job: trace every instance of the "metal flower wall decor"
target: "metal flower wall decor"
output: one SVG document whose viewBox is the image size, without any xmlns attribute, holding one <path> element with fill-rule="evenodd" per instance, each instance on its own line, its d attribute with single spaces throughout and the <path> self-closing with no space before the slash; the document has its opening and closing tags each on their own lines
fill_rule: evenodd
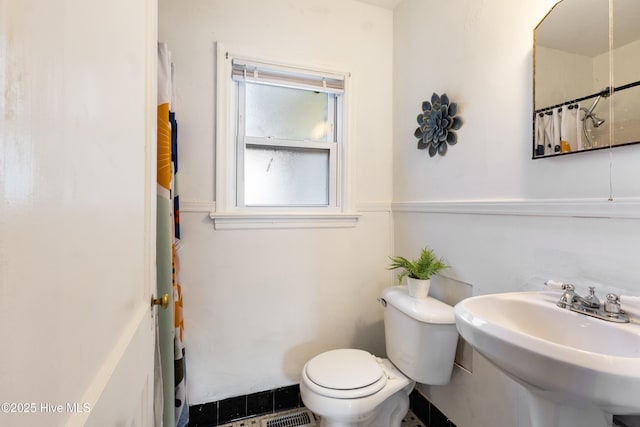
<svg viewBox="0 0 640 427">
<path fill-rule="evenodd" d="M 417 139 L 418 137 L 417 149 L 424 149 L 428 148 L 429 156 L 434 157 L 437 153 L 441 155 L 446 155 L 448 145 L 455 145 L 457 142 L 457 136 L 455 130 L 461 129 L 462 123 L 462 119 L 455 116 L 457 112 L 457 107 L 456 103 L 450 102 L 446 94 L 440 96 L 433 92 L 430 103 L 428 100 L 422 103 L 422 113 L 417 116 L 417 121 L 419 125 L 414 134 Z"/>
</svg>

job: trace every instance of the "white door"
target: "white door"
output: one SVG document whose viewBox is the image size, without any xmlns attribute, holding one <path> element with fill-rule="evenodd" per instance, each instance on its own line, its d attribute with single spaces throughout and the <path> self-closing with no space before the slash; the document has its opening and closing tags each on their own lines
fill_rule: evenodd
<svg viewBox="0 0 640 427">
<path fill-rule="evenodd" d="M 155 144 L 157 8 L 155 0 L 0 0 L 0 405 L 0 426 L 152 426 L 154 315 L 149 303 L 155 281 Z"/>
</svg>

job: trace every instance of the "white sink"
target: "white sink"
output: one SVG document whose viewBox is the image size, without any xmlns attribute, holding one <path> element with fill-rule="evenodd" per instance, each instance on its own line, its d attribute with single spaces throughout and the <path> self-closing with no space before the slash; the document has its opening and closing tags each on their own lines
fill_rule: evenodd
<svg viewBox="0 0 640 427">
<path fill-rule="evenodd" d="M 469 298 L 458 303 L 454 310 L 459 333 L 465 340 L 499 369 L 523 385 L 534 395 L 563 406 L 594 408 L 605 413 L 604 419 L 612 420 L 607 414 L 640 414 L 640 326 L 637 319 L 632 318 L 630 323 L 622 324 L 605 321 L 557 307 L 556 303 L 561 295 L 557 292 L 519 292 L 486 295 Z"/>
</svg>

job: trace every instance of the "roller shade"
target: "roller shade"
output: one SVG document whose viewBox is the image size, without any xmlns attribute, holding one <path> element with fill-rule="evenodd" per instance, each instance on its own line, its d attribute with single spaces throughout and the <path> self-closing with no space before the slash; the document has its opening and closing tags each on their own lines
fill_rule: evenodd
<svg viewBox="0 0 640 427">
<path fill-rule="evenodd" d="M 235 58 L 232 61 L 232 79 L 238 81 L 245 81 L 258 83 L 313 90 L 322 92 L 335 93 L 343 93 L 345 86 L 345 76 L 340 74 L 309 71 L 307 70 L 298 70 L 294 68 L 280 66 L 273 64 L 263 63 Z"/>
</svg>

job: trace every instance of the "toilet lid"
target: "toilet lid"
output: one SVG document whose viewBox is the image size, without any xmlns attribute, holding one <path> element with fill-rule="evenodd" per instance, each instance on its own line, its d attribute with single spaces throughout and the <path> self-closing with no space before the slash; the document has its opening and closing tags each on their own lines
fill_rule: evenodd
<svg viewBox="0 0 640 427">
<path fill-rule="evenodd" d="M 366 351 L 354 349 L 339 349 L 323 353 L 315 357 L 306 364 L 306 373 L 309 379 L 319 386 L 330 389 L 339 390 L 351 390 L 364 388 L 380 381 L 384 375 L 384 371 L 376 361 L 375 357 Z"/>
</svg>

